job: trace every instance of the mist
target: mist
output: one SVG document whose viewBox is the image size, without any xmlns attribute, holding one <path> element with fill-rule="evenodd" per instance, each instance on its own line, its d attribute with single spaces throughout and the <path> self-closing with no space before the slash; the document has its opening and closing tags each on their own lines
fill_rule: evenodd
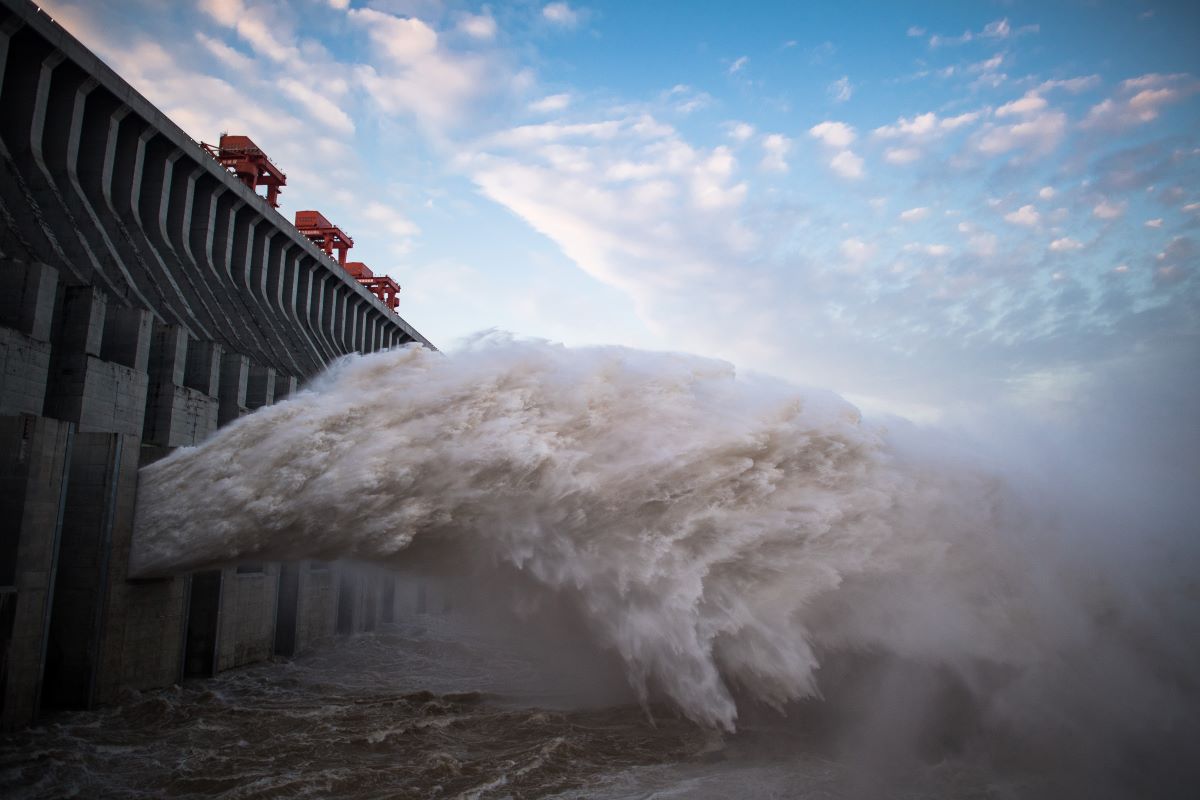
<svg viewBox="0 0 1200 800">
<path fill-rule="evenodd" d="M 837 395 L 739 373 L 727 363 L 681 354 L 561 346 L 489 334 L 448 356 L 416 347 L 344 359 L 295 397 L 231 424 L 199 448 L 184 449 L 142 470 L 132 568 L 140 576 L 165 575 L 243 559 L 350 558 L 447 576 L 470 576 L 472 604 L 544 626 L 547 643 L 564 642 L 579 632 L 647 709 L 661 703 L 701 725 L 731 734 L 764 717 L 824 728 L 843 755 L 880 777 L 963 752 L 996 763 L 1017 763 L 1053 776 L 1048 793 L 1122 797 L 1133 791 L 1180 792 L 1199 777 L 1191 751 L 1200 738 L 1196 510 L 1191 461 L 1162 458 L 1183 439 L 1156 427 L 1141 441 L 1113 421 L 1110 402 L 1069 423 L 1010 414 L 976 415 L 937 429 L 896 419 L 867 420 Z"/>
</svg>

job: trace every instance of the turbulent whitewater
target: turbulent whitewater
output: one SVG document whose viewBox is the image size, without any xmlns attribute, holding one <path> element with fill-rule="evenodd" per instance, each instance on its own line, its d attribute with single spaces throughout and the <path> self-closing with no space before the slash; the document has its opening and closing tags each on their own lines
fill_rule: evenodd
<svg viewBox="0 0 1200 800">
<path fill-rule="evenodd" d="M 183 450 L 141 474 L 134 574 L 154 575 L 239 559 L 350 558 L 401 563 L 412 549 L 474 564 L 516 570 L 579 611 L 597 641 L 618 653 L 638 691 L 664 693 L 696 721 L 732 729 L 737 715 L 734 689 L 774 706 L 816 694 L 819 647 L 877 649 L 952 664 L 978 660 L 1014 665 L 1036 657 L 1039 632 L 997 553 L 1001 484 L 986 475 L 920 459 L 889 446 L 886 431 L 863 423 L 855 409 L 832 395 L 801 391 L 773 380 L 740 378 L 725 362 L 615 348 L 574 349 L 492 336 L 450 357 L 417 347 L 344 360 L 307 391 L 229 426 L 199 448 Z"/>
<path fill-rule="evenodd" d="M 930 731 L 941 742 L 964 748 L 990 730 L 983 752 L 997 753 L 1001 739 L 1105 787 L 1125 777 L 1144 788 L 1187 771 L 1186 744 L 1200 734 L 1197 596 L 1188 537 L 1162 537 L 1153 506 L 1108 503 L 1093 491 L 1074 513 L 1062 479 L 1050 484 L 988 467 L 970 450 L 917 430 L 871 424 L 837 396 L 737 373 L 729 364 L 695 357 L 611 348 L 575 349 L 490 334 L 449 356 L 415 347 L 342 360 L 304 392 L 233 423 L 197 449 L 184 449 L 142 470 L 132 567 L 136 575 L 155 576 L 245 559 L 343 558 L 385 563 L 420 574 L 452 573 L 488 606 L 530 615 L 549 608 L 606 657 L 611 654 L 647 710 L 667 703 L 702 725 L 732 731 L 751 715 L 816 699 L 890 733 L 862 744 L 855 763 Z M 900 665 L 880 673 L 862 664 Z"/>
</svg>

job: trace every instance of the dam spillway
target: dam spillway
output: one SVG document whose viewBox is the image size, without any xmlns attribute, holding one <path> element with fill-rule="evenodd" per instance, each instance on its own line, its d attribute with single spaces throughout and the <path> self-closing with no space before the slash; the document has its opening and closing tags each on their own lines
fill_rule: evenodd
<svg viewBox="0 0 1200 800">
<path fill-rule="evenodd" d="M 318 562 L 244 564 L 166 579 L 131 581 L 127 575 L 139 467 L 180 447 L 200 443 L 219 427 L 286 397 L 331 362 L 348 353 L 367 353 L 411 343 L 433 346 L 392 309 L 43 12 L 26 0 L 0 0 L 0 471 L 0 727 L 11 729 L 33 721 L 41 708 L 85 707 L 110 702 L 124 689 L 152 688 L 305 649 L 334 635 L 368 629 L 389 618 L 398 596 L 391 577 Z"/>
</svg>

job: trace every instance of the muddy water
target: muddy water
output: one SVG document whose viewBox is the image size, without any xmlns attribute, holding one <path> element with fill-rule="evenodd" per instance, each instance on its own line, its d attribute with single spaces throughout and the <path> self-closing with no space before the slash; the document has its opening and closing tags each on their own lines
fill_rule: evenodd
<svg viewBox="0 0 1200 800">
<path fill-rule="evenodd" d="M 4 740 L 0 762 L 0 795 L 17 798 L 86 797 L 458 797 L 539 796 L 584 784 L 600 770 L 686 759 L 703 749 L 707 734 L 692 724 L 666 717 L 651 722 L 637 705 L 565 709 L 561 689 L 529 663 L 479 634 L 472 640 L 448 618 L 428 617 L 375 634 L 341 641 L 334 649 L 285 663 L 262 665 L 169 689 L 128 695 L 116 708 L 52 716 L 40 728 Z"/>
<path fill-rule="evenodd" d="M 50 716 L 38 728 L 0 740 L 0 795 L 7 798 L 110 797 L 167 797 L 512 798 L 852 797 L 883 788 L 858 782 L 856 765 L 797 728 L 750 721 L 738 734 L 721 736 L 659 706 L 646 711 L 574 659 L 594 659 L 594 654 L 561 652 L 556 659 L 508 630 L 501 634 L 455 614 L 414 616 L 379 633 L 341 640 L 329 650 L 284 662 L 261 665 L 159 691 L 127 694 L 116 707 Z M 896 797 L 1009 797 L 1017 786 L 958 763 L 940 763 L 889 787 L 883 794 Z"/>
</svg>

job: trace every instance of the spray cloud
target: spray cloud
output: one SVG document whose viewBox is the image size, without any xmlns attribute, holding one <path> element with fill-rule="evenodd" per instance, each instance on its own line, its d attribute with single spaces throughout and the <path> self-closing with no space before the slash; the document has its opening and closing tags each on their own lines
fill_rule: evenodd
<svg viewBox="0 0 1200 800">
<path fill-rule="evenodd" d="M 1076 691 L 1081 724 L 1158 725 L 1166 708 L 1183 708 L 1172 724 L 1195 725 L 1189 687 L 1176 680 L 1140 681 L 1147 667 L 1124 645 L 1119 623 L 1100 645 L 1095 620 L 1123 600 L 1104 575 L 1059 575 L 1056 558 L 1038 558 L 1047 525 L 1010 485 L 965 457 L 919 443 L 919 437 L 863 422 L 855 409 L 831 394 L 802 390 L 765 378 L 743 378 L 724 362 L 616 348 L 575 349 L 490 335 L 449 357 L 415 347 L 344 360 L 306 391 L 233 424 L 196 449 L 183 450 L 142 470 L 133 569 L 139 575 L 165 574 L 238 559 L 352 558 L 400 564 L 416 549 L 467 563 L 515 570 L 577 610 L 598 643 L 618 654 L 636 690 L 664 694 L 694 721 L 731 730 L 737 722 L 739 696 L 776 706 L 819 694 L 818 672 L 825 652 L 880 652 L 955 672 L 969 685 L 983 684 L 977 666 L 1024 678 L 1004 682 L 1006 701 L 992 697 L 993 712 L 1019 722 L 1045 705 L 1047 694 Z M 1113 719 L 1102 715 L 1089 688 L 1129 692 Z M 1107 653 L 1120 661 L 1116 678 L 1096 666 L 1073 682 L 1064 673 Z M 1178 648 L 1145 656 L 1180 667 Z"/>
</svg>

